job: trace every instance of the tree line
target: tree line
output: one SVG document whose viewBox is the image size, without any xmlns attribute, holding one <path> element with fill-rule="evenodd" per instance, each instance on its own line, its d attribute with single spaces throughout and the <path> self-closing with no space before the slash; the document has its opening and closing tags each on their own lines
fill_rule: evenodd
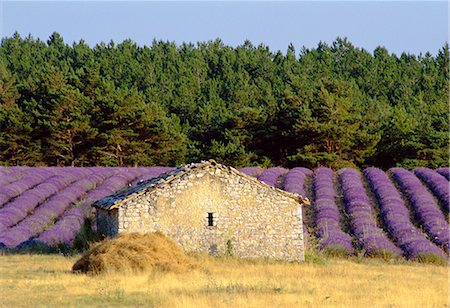
<svg viewBox="0 0 450 308">
<path fill-rule="evenodd" d="M 154 40 L 150 46 L 139 46 L 129 39 L 117 44 L 112 41 L 91 47 L 81 40 L 69 46 L 58 33 L 53 33 L 47 42 L 17 34 L 1 39 L 0 52 L 0 165 L 93 166 L 126 166 L 175 165 L 212 158 L 220 162 L 238 167 L 254 165 L 292 167 L 297 166 L 314 167 L 322 165 L 334 168 L 375 166 L 386 169 L 393 166 L 414 167 L 421 166 L 436 167 L 448 165 L 449 134 L 449 48 L 447 43 L 433 56 L 429 53 L 415 55 L 403 53 L 399 57 L 378 46 L 372 53 L 354 46 L 345 38 L 338 38 L 330 44 L 320 42 L 316 48 L 296 50 L 291 43 L 285 53 L 272 51 L 264 45 L 254 46 L 249 40 L 237 47 L 226 46 L 221 40 L 177 45 L 172 42 Z"/>
</svg>

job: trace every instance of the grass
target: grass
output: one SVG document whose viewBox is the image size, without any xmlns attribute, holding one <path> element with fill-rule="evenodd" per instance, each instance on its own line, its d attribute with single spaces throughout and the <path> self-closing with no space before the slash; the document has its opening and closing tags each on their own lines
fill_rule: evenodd
<svg viewBox="0 0 450 308">
<path fill-rule="evenodd" d="M 200 265 L 197 269 L 182 273 L 176 273 L 154 270 L 139 274 L 123 273 L 108 273 L 97 276 L 81 274 L 74 274 L 69 270 L 80 256 L 10 254 L 0 256 L 0 286 L 1 306 L 10 307 L 49 306 L 82 307 L 90 306 L 99 307 L 118 307 L 127 306 L 160 307 L 291 307 L 303 305 L 310 307 L 449 307 L 448 288 L 448 267 L 407 261 L 388 261 L 367 258 L 359 259 L 355 257 L 343 259 L 309 255 L 305 263 L 291 263 L 266 260 L 241 260 L 230 257 L 218 258 L 197 256 L 193 259 Z"/>
</svg>

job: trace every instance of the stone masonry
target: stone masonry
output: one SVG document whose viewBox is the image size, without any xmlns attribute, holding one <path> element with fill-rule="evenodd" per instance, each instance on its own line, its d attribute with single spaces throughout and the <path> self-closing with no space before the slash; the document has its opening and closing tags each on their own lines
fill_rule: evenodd
<svg viewBox="0 0 450 308">
<path fill-rule="evenodd" d="M 107 236 L 114 236 L 121 232 L 150 232 L 159 231 L 176 240 L 186 252 L 207 253 L 214 255 L 228 254 L 240 257 L 264 257 L 294 261 L 304 261 L 304 250 L 301 205 L 309 201 L 300 196 L 288 193 L 265 184 L 234 169 L 209 161 L 177 168 L 172 171 L 157 178 L 149 180 L 98 201 L 94 205 L 97 209 L 97 230 Z"/>
</svg>

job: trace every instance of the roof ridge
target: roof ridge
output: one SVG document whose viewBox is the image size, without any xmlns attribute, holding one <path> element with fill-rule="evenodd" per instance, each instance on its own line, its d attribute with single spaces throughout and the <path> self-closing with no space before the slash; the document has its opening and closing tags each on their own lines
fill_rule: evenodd
<svg viewBox="0 0 450 308">
<path fill-rule="evenodd" d="M 241 177 L 246 179 L 258 185 L 275 191 L 283 195 L 305 204 L 310 204 L 309 199 L 297 194 L 288 192 L 265 183 L 254 177 L 249 176 L 241 172 L 234 167 L 221 164 L 212 159 L 208 160 L 203 160 L 198 163 L 192 163 L 185 165 L 176 167 L 153 178 L 141 182 L 131 187 L 125 188 L 111 195 L 96 201 L 92 206 L 110 210 L 116 208 L 129 201 L 142 195 L 150 189 L 155 188 L 160 185 L 169 183 L 195 169 L 203 169 L 207 167 L 214 167 Z"/>
</svg>

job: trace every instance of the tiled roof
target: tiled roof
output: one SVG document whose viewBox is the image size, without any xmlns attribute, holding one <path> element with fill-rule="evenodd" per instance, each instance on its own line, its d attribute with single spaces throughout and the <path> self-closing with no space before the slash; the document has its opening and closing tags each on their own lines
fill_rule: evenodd
<svg viewBox="0 0 450 308">
<path fill-rule="evenodd" d="M 220 164 L 212 160 L 207 161 L 203 161 L 199 163 L 192 163 L 188 165 L 177 167 L 156 177 L 139 183 L 133 186 L 125 188 L 111 195 L 96 201 L 92 206 L 104 209 L 109 210 L 119 207 L 125 203 L 139 196 L 152 189 L 154 189 L 163 184 L 167 184 L 176 179 L 197 169 L 203 169 L 207 170 L 214 169 L 218 169 L 241 177 L 253 182 L 257 185 L 276 191 L 281 194 L 304 204 L 309 204 L 309 200 L 305 197 L 276 188 L 238 171 L 237 169 Z"/>
</svg>

